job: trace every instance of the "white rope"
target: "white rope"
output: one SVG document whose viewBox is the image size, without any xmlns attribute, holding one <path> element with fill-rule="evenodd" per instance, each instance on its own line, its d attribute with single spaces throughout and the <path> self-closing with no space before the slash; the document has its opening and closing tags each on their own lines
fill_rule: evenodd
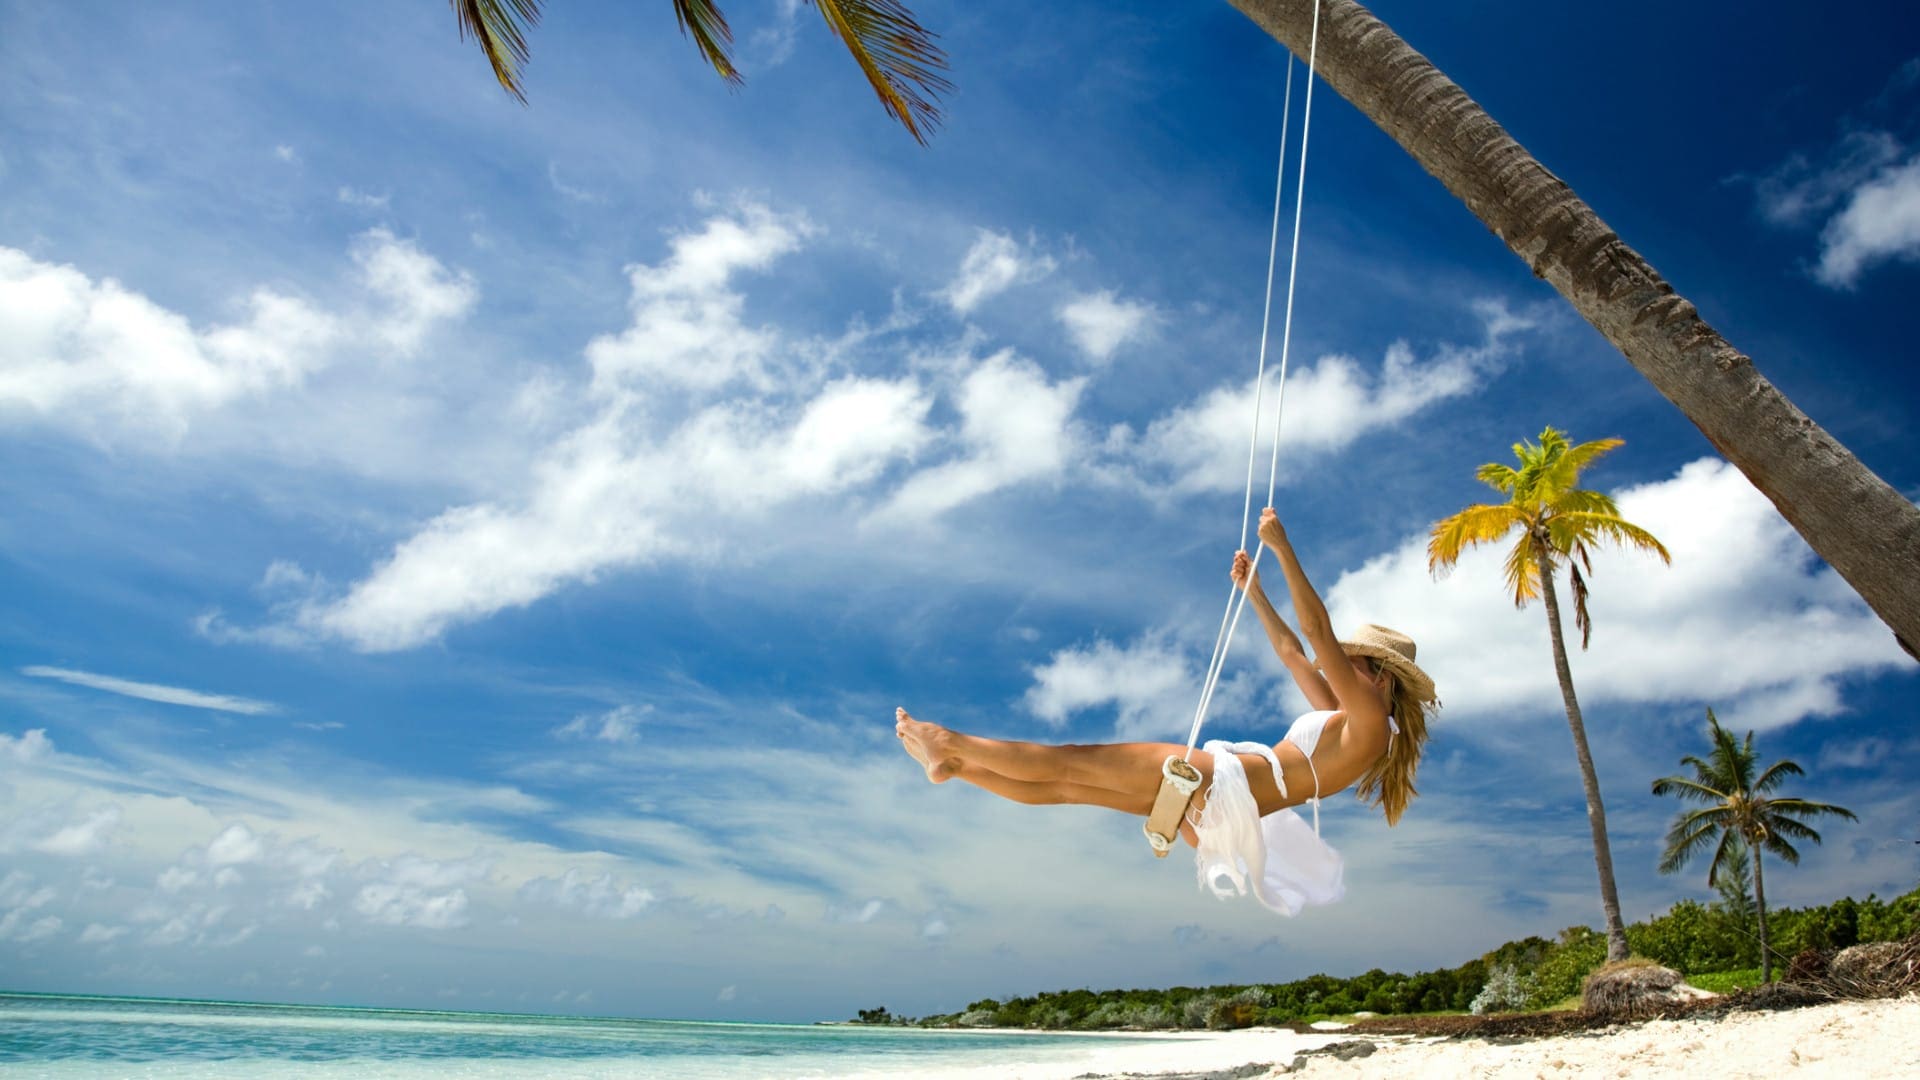
<svg viewBox="0 0 1920 1080">
<path fill-rule="evenodd" d="M 1267 505 L 1271 507 L 1276 488 L 1278 455 L 1294 303 L 1314 77 L 1317 58 L 1317 38 L 1320 3 L 1315 0 L 1312 25 L 1295 207 L 1277 393 Z M 1290 112 L 1293 61 L 1290 55 L 1284 104 L 1281 161 L 1277 180 L 1265 308 L 1256 378 L 1256 390 L 1239 550 L 1246 550 L 1253 489 L 1253 463 L 1257 446 L 1272 295 L 1272 288 L 1284 171 L 1287 118 Z M 1250 590 L 1230 586 L 1228 602 L 1186 745 L 1185 758 L 1190 759 L 1217 687 L 1233 637 Z M 1248 571 L 1249 583 L 1264 551 L 1264 545 L 1256 543 Z"/>
</svg>

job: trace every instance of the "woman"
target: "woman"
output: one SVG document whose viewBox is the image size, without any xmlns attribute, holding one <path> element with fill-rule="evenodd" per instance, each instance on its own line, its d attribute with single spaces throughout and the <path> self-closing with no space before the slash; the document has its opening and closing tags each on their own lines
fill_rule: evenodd
<svg viewBox="0 0 1920 1080">
<path fill-rule="evenodd" d="M 1277 556 L 1312 659 L 1269 601 L 1245 551 L 1236 553 L 1231 576 L 1253 605 L 1277 654 L 1315 710 L 1297 719 L 1279 744 L 1208 742 L 1189 757 L 1203 779 L 1180 832 L 1196 848 L 1202 881 L 1223 897 L 1251 886 L 1262 903 L 1291 916 L 1307 903 L 1329 903 L 1343 894 L 1341 857 L 1318 836 L 1318 798 L 1357 784 L 1357 796 L 1381 806 L 1390 825 L 1396 823 L 1415 793 L 1413 779 L 1427 735 L 1426 711 L 1437 704 L 1432 681 L 1415 663 L 1412 639 L 1368 624 L 1346 642 L 1334 638 L 1324 605 L 1304 573 L 1273 508 L 1262 514 L 1258 536 Z M 899 708 L 895 732 L 934 783 L 958 778 L 1019 803 L 1096 805 L 1140 816 L 1148 815 L 1160 785 L 1162 763 L 1186 748 L 1176 743 L 1139 743 L 1056 746 L 981 738 L 915 719 Z M 1316 805 L 1311 829 L 1289 808 L 1311 801 Z"/>
</svg>

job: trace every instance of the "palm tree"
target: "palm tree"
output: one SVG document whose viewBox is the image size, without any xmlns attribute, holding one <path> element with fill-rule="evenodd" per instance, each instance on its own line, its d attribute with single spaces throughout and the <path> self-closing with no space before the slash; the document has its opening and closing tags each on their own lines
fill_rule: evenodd
<svg viewBox="0 0 1920 1080">
<path fill-rule="evenodd" d="M 1856 815 L 1842 807 L 1803 799 L 1775 797 L 1772 793 L 1786 778 L 1805 775 L 1803 769 L 1789 758 L 1778 761 L 1755 776 L 1756 766 L 1752 731 L 1738 744 L 1709 709 L 1707 713 L 1712 750 L 1707 760 L 1690 754 L 1680 760 L 1694 770 L 1694 777 L 1668 776 L 1652 782 L 1654 796 L 1671 795 L 1705 805 L 1678 815 L 1669 830 L 1659 870 L 1663 874 L 1676 872 L 1711 845 L 1714 849 L 1707 882 L 1713 888 L 1720 874 L 1731 869 L 1731 849 L 1742 842 L 1751 850 L 1753 894 L 1758 924 L 1764 981 L 1772 981 L 1761 855 L 1770 852 L 1790 864 L 1797 864 L 1800 856 L 1790 840 L 1821 842 L 1821 836 L 1801 819 L 1831 815 L 1857 821 Z"/>
<path fill-rule="evenodd" d="M 1230 0 L 1233 5 L 1295 54 L 1307 56 L 1316 1 L 1320 7 L 1315 70 L 1327 83 L 1397 142 L 1559 292 L 1768 497 L 1820 557 L 1840 573 L 1889 627 L 1909 654 L 1920 656 L 1920 510 L 1797 408 L 1562 181 L 1528 153 L 1457 85 L 1355 0 Z"/>
<path fill-rule="evenodd" d="M 921 26 L 901 0 L 810 0 L 847 48 L 879 96 L 883 108 L 923 145 L 941 118 L 935 99 L 952 87 L 941 74 L 946 68 L 945 54 L 933 42 L 935 35 Z M 529 56 L 525 33 L 539 20 L 542 0 L 450 0 L 464 38 L 471 36 L 485 52 L 503 89 L 524 103 L 527 99 L 518 72 Z M 732 31 L 714 0 L 672 0 L 677 21 L 710 65 L 732 86 L 743 80 L 731 57 Z"/>
<path fill-rule="evenodd" d="M 1591 573 L 1590 548 L 1603 541 L 1658 554 L 1665 561 L 1671 562 L 1665 547 L 1647 531 L 1624 520 L 1610 496 L 1576 487 L 1581 470 L 1623 442 L 1613 437 L 1572 446 L 1564 434 L 1548 426 L 1537 444 L 1521 443 L 1513 447 L 1520 468 L 1490 462 L 1476 470 L 1476 477 L 1508 498 L 1504 503 L 1473 505 L 1433 525 L 1428 546 L 1430 570 L 1439 575 L 1452 569 L 1467 548 L 1500 540 L 1517 530 L 1518 537 L 1505 562 L 1506 585 L 1520 608 L 1536 597 L 1544 600 L 1555 667 L 1583 783 L 1607 930 L 1609 961 L 1626 959 L 1630 952 L 1621 917 L 1600 790 L 1568 664 L 1554 576 L 1559 563 L 1567 564 L 1575 603 L 1575 620 L 1586 649 L 1592 629 L 1587 607 L 1588 587 L 1582 568 Z"/>
</svg>

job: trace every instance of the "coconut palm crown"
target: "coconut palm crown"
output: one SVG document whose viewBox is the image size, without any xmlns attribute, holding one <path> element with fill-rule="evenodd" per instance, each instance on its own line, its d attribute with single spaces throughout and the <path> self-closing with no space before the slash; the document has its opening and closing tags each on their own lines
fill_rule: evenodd
<svg viewBox="0 0 1920 1080">
<path fill-rule="evenodd" d="M 1783 759 L 1758 772 L 1752 731 L 1738 743 L 1708 708 L 1707 714 L 1712 750 L 1706 759 L 1688 754 L 1680 760 L 1694 771 L 1691 778 L 1675 775 L 1654 780 L 1651 792 L 1657 796 L 1672 795 L 1703 806 L 1679 813 L 1669 830 L 1659 869 L 1662 874 L 1676 873 L 1711 847 L 1714 852 L 1708 866 L 1708 886 L 1719 887 L 1722 873 L 1737 872 L 1738 850 L 1743 843 L 1752 853 L 1753 894 L 1758 918 L 1764 981 L 1770 981 L 1771 965 L 1761 864 L 1763 855 L 1771 853 L 1791 865 L 1800 862 L 1793 840 L 1821 843 L 1821 835 L 1801 819 L 1828 816 L 1858 821 L 1856 815 L 1843 807 L 1800 798 L 1780 797 L 1773 794 L 1786 778 L 1804 776 L 1804 769 L 1791 759 Z"/>
<path fill-rule="evenodd" d="M 1658 554 L 1664 562 L 1672 562 L 1663 544 L 1644 529 L 1623 519 L 1615 502 L 1606 494 L 1576 487 L 1580 472 L 1596 459 L 1624 443 L 1616 437 L 1572 445 L 1564 433 L 1547 426 L 1538 444 L 1518 443 L 1513 448 L 1519 468 L 1497 462 L 1484 464 L 1476 472 L 1476 478 L 1507 497 L 1508 502 L 1473 505 L 1434 525 L 1429 543 L 1430 570 L 1444 573 L 1452 568 L 1467 548 L 1500 540 L 1518 529 L 1520 534 L 1505 563 L 1505 579 L 1517 607 L 1541 596 L 1542 574 L 1563 558 L 1567 562 L 1574 596 L 1576 626 L 1581 632 L 1583 650 L 1590 644 L 1591 622 L 1587 606 L 1588 586 L 1581 570 L 1592 573 L 1591 548 L 1600 541 Z"/>
<path fill-rule="evenodd" d="M 946 69 L 945 53 L 934 44 L 935 35 L 922 26 L 901 0 L 809 0 L 850 53 L 880 98 L 883 108 L 923 145 L 942 119 L 936 99 L 952 87 L 942 74 Z M 464 38 L 472 37 L 485 53 L 502 88 L 525 104 L 526 98 L 519 71 L 530 55 L 525 34 L 539 21 L 542 0 L 450 0 Z M 711 66 L 729 85 L 738 85 L 743 77 L 732 61 L 732 30 L 714 0 L 671 0 L 679 26 Z"/>
</svg>

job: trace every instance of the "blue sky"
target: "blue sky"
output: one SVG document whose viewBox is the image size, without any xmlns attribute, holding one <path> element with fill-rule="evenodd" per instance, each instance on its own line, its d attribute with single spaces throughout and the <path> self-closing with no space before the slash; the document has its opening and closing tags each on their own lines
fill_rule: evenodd
<svg viewBox="0 0 1920 1080">
<path fill-rule="evenodd" d="M 1912 887 L 1920 803 L 1907 780 L 1915 672 L 1872 616 L 1690 425 L 1395 145 L 1330 92 L 1316 95 L 1279 501 L 1338 622 L 1380 621 L 1413 633 L 1448 705 L 1404 823 L 1337 799 L 1325 825 L 1349 859 L 1347 900 L 1289 921 L 1197 891 L 1187 859 L 1151 860 L 1133 822 L 1099 810 L 1023 808 L 924 780 L 891 736 L 892 706 L 991 734 L 1049 739 L 1178 738 L 1198 688 L 1236 530 L 1287 54 L 1225 4 L 915 5 L 954 60 L 946 128 L 923 150 L 890 124 L 818 18 L 787 0 L 731 4 L 747 85 L 729 94 L 673 29 L 668 6 L 556 2 L 533 37 L 526 109 L 505 97 L 439 2 L 314 8 L 0 3 L 0 737 L 0 961 L 11 988 L 744 1019 L 832 1019 L 878 1004 L 914 1014 L 1041 988 L 1172 985 L 1455 964 L 1509 938 L 1599 920 L 1585 819 L 1538 608 L 1514 612 L 1488 559 L 1432 583 L 1419 548 L 1428 523 L 1482 496 L 1471 470 L 1546 425 L 1628 441 L 1588 476 L 1674 550 L 1671 569 L 1611 553 L 1596 567 L 1593 650 L 1575 657 L 1630 918 L 1706 892 L 1703 872 L 1662 879 L 1653 868 L 1672 806 L 1646 790 L 1700 744 L 1705 707 L 1810 769 L 1801 791 L 1861 813 L 1767 883 L 1784 904 Z M 1842 28 L 1790 6 L 1375 5 L 1638 248 L 1781 388 L 1899 490 L 1920 496 L 1910 308 L 1920 277 L 1920 27 L 1907 4 L 1865 3 Z M 1236 645 L 1208 734 L 1276 739 L 1301 703 L 1251 636 Z"/>
</svg>

